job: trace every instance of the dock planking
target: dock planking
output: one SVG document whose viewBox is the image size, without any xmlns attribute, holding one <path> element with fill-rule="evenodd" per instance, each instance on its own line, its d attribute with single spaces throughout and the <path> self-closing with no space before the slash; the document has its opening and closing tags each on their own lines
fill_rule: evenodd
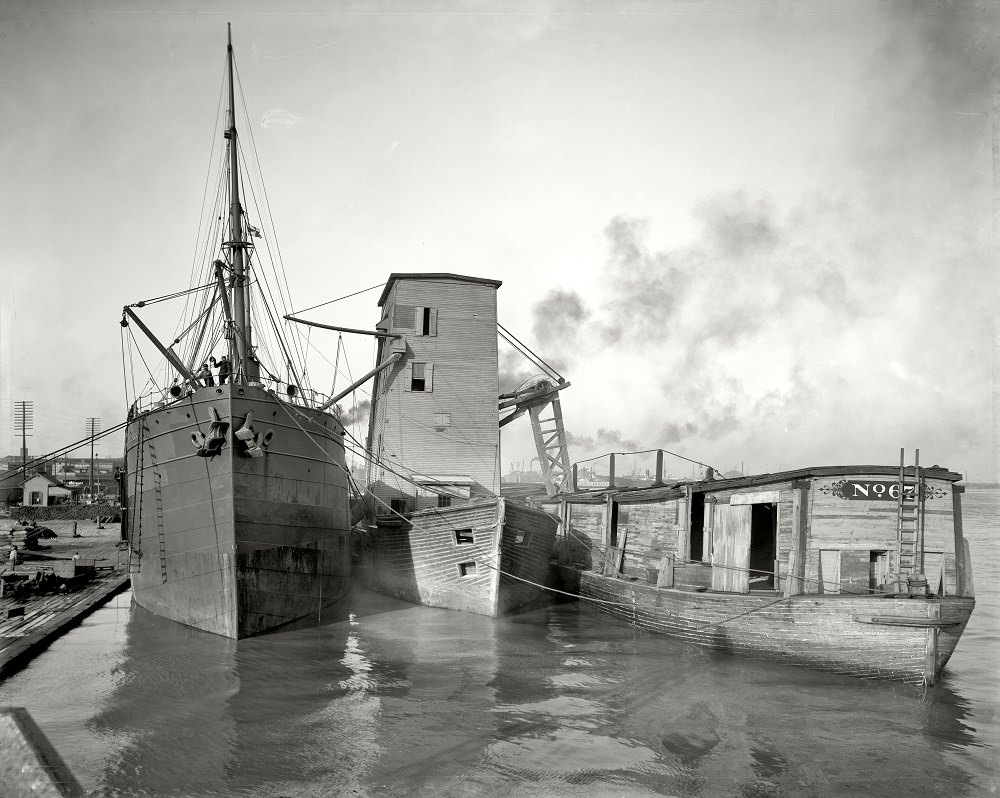
<svg viewBox="0 0 1000 798">
<path fill-rule="evenodd" d="M 38 551 L 25 551 L 21 544 L 22 534 L 9 522 L 0 526 L 0 544 L 6 553 L 11 539 L 17 544 L 24 559 L 19 561 L 15 573 L 32 577 L 36 572 L 70 560 L 78 552 L 83 560 L 93 560 L 96 567 L 95 577 L 76 590 L 26 596 L 22 599 L 6 596 L 0 597 L 0 678 L 5 678 L 26 664 L 57 637 L 77 624 L 92 611 L 129 586 L 127 552 L 119 549 L 119 525 L 98 525 L 91 521 L 53 521 L 42 524 L 56 532 L 57 537 L 42 540 L 43 548 Z M 73 537 L 74 528 L 79 536 Z"/>
</svg>

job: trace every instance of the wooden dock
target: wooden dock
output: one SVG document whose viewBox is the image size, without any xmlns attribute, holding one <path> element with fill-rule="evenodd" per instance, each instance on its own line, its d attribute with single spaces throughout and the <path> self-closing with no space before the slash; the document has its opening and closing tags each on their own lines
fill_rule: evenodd
<svg viewBox="0 0 1000 798">
<path fill-rule="evenodd" d="M 23 532 L 7 519 L 0 526 L 0 544 L 4 557 L 5 577 L 12 573 L 6 566 L 6 556 L 11 540 L 17 545 L 21 556 L 14 573 L 32 578 L 39 572 L 45 573 L 72 563 L 73 555 L 78 553 L 82 562 L 94 561 L 94 576 L 79 588 L 40 593 L 30 592 L 21 598 L 9 595 L 0 596 L 0 678 L 5 678 L 24 665 L 56 638 L 110 598 L 129 586 L 128 551 L 119 547 L 120 532 L 118 524 L 105 524 L 101 527 L 93 521 L 57 521 L 41 523 L 54 531 L 58 537 L 40 540 L 42 547 L 39 551 L 26 551 L 22 545 Z M 74 538 L 74 528 L 79 536 Z"/>
</svg>

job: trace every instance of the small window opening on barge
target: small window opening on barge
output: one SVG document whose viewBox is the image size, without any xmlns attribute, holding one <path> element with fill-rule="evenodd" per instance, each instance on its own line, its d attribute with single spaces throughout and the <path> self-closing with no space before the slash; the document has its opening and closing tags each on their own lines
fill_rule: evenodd
<svg viewBox="0 0 1000 798">
<path fill-rule="evenodd" d="M 463 529 L 455 530 L 455 536 L 456 544 L 462 545 L 465 544 L 474 544 L 474 534 L 472 528 L 469 529 Z"/>
<path fill-rule="evenodd" d="M 458 563 L 459 573 L 461 577 L 475 576 L 477 573 L 477 564 L 473 561 Z"/>
</svg>

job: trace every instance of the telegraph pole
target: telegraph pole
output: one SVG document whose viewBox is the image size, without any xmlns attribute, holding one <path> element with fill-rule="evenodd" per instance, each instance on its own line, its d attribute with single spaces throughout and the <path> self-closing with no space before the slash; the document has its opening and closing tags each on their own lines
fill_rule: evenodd
<svg viewBox="0 0 1000 798">
<path fill-rule="evenodd" d="M 26 438 L 30 433 L 27 431 L 33 428 L 33 401 L 16 401 L 14 404 L 14 426 L 15 432 L 20 432 L 22 437 L 22 446 L 21 450 L 22 462 L 22 476 L 27 479 L 26 469 L 27 467 L 27 453 Z"/>
<path fill-rule="evenodd" d="M 88 418 L 86 422 L 86 427 L 87 433 L 91 440 L 90 443 L 90 498 L 92 504 L 94 501 L 94 456 L 95 436 L 100 430 L 100 418 Z"/>
</svg>

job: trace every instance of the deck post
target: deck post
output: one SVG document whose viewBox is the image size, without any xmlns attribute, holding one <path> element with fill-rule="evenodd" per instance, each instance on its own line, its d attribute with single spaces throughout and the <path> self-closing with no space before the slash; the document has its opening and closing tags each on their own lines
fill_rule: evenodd
<svg viewBox="0 0 1000 798">
<path fill-rule="evenodd" d="M 956 596 L 973 596 L 971 589 L 971 571 L 967 569 L 967 542 L 964 538 L 961 499 L 964 489 L 953 485 L 952 494 L 952 502 L 954 533 L 954 542 L 956 573 Z"/>
<path fill-rule="evenodd" d="M 654 485 L 663 485 L 663 450 L 657 450 L 655 473 L 655 478 Z"/>
<path fill-rule="evenodd" d="M 926 686 L 932 686 L 935 682 L 937 666 L 938 639 L 940 626 L 929 626 L 926 631 L 924 675 L 924 682 Z M 939 620 L 941 616 L 941 607 L 939 602 L 929 602 L 927 608 L 927 618 L 935 620 Z"/>
<path fill-rule="evenodd" d="M 806 489 L 801 487 L 795 487 L 792 492 L 792 529 L 793 533 L 792 548 L 789 554 L 787 574 L 784 592 L 784 596 L 802 595 L 805 591 L 806 517 Z"/>
<path fill-rule="evenodd" d="M 611 488 L 615 487 L 615 454 L 611 452 L 610 456 L 609 469 L 609 487 Z"/>
<path fill-rule="evenodd" d="M 657 583 L 657 587 L 673 587 L 674 583 L 674 556 L 666 552 L 661 558 L 658 570 Z"/>
</svg>

